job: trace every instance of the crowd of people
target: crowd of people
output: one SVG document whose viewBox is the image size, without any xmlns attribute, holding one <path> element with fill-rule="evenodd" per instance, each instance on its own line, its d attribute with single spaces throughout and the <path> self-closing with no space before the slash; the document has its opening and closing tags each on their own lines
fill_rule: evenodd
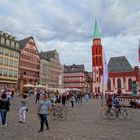
<svg viewBox="0 0 140 140">
<path fill-rule="evenodd" d="M 39 90 L 35 90 L 34 93 L 35 101 L 35 105 L 36 103 L 38 107 L 37 109 L 38 115 L 40 119 L 40 128 L 38 132 L 42 132 L 44 128 L 44 125 L 46 125 L 48 131 L 49 130 L 48 117 L 48 112 L 51 107 L 57 105 L 64 106 L 65 108 L 66 104 L 70 103 L 71 107 L 74 108 L 75 106 L 80 107 L 82 107 L 84 101 L 85 105 L 89 104 L 88 103 L 89 98 L 91 97 L 89 93 L 85 93 L 80 91 L 73 91 L 61 93 L 61 94 L 57 91 L 49 91 Z M 11 101 L 14 95 L 11 91 L 8 90 L 6 91 L 1 92 L 0 97 L 0 109 L 1 123 L 3 128 L 5 128 L 7 125 L 7 119 L 6 121 L 8 111 L 10 110 Z M 20 97 L 19 116 L 19 123 L 24 124 L 26 123 L 26 114 L 28 111 L 28 100 L 31 95 L 29 94 L 22 94 Z"/>
</svg>

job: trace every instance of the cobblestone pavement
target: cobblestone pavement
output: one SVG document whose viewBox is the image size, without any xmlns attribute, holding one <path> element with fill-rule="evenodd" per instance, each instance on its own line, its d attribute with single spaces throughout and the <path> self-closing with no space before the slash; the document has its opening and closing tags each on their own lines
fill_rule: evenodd
<svg viewBox="0 0 140 140">
<path fill-rule="evenodd" d="M 11 105 L 10 112 L 8 112 L 8 116 L 7 127 L 5 128 L 1 128 L 0 126 L 0 140 L 139 140 L 140 130 L 140 109 L 133 109 L 134 115 L 133 119 L 128 121 L 129 120 L 102 120 L 100 116 L 101 104 L 101 100 L 99 99 L 91 99 L 88 104 L 88 105 L 83 104 L 83 106 L 81 107 L 76 107 L 72 109 L 70 117 L 65 121 L 49 121 L 50 129 L 48 132 L 46 128 L 43 132 L 39 133 L 36 131 L 38 131 L 40 127 L 39 123 L 39 119 L 37 115 L 37 106 L 34 102 L 33 96 L 28 98 L 28 104 L 29 112 L 27 112 L 27 116 L 26 123 L 24 124 L 20 124 L 19 121 L 18 111 L 19 107 L 19 97 L 15 97 L 15 99 L 11 101 Z"/>
</svg>

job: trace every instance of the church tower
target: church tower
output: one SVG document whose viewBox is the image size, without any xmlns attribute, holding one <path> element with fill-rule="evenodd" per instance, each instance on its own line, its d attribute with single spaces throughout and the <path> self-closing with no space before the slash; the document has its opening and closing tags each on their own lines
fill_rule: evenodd
<svg viewBox="0 0 140 140">
<path fill-rule="evenodd" d="M 100 89 L 102 84 L 103 67 L 102 58 L 102 48 L 101 39 L 97 23 L 96 19 L 95 18 L 95 23 L 93 37 L 92 53 L 92 64 L 93 80 L 93 85 L 92 87 L 93 91 L 91 92 L 96 93 L 98 93 L 102 92 L 102 89 Z"/>
</svg>

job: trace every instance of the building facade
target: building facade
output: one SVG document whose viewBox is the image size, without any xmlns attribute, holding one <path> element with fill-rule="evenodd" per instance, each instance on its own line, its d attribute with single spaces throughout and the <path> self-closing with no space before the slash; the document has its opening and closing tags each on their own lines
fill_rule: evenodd
<svg viewBox="0 0 140 140">
<path fill-rule="evenodd" d="M 63 88 L 63 67 L 59 59 L 59 56 L 56 50 L 52 50 L 52 51 L 41 52 L 40 55 L 41 59 L 40 64 L 40 84 L 41 84 L 48 87 L 49 88 Z"/>
<path fill-rule="evenodd" d="M 31 85 L 39 84 L 39 78 L 40 62 L 40 58 L 38 50 L 35 42 L 33 37 L 29 37 L 19 41 L 20 49 L 19 67 L 19 77 L 20 85 L 19 83 L 20 89 L 20 93 L 22 93 L 23 89 L 23 85 L 28 84 L 33 84 Z"/>
<path fill-rule="evenodd" d="M 92 92 L 95 93 L 103 93 L 103 88 L 104 86 L 104 92 L 111 93 L 109 94 L 118 93 L 122 94 L 120 93 L 128 94 L 132 93 L 132 89 L 133 83 L 137 83 L 135 84 L 139 85 L 139 68 L 140 67 L 136 66 L 133 68 L 128 61 L 125 56 L 115 57 L 110 58 L 110 60 L 108 64 L 108 84 L 103 86 L 103 64 L 102 58 L 103 59 L 102 53 L 103 51 L 103 47 L 101 43 L 101 38 L 99 32 L 98 25 L 97 27 L 97 22 L 95 21 L 94 33 L 93 37 L 92 54 L 92 73 L 93 77 L 92 78 Z"/>
<path fill-rule="evenodd" d="M 86 91 L 88 84 L 87 79 L 86 81 L 86 77 L 89 77 L 85 75 L 85 70 L 84 65 L 78 65 L 72 64 L 74 65 L 64 65 L 64 88 L 68 88 L 72 89 L 73 88 L 77 88 L 81 90 Z"/>
<path fill-rule="evenodd" d="M 18 78 L 18 74 L 19 58 L 19 44 L 17 40 L 16 41 L 16 37 L 13 36 L 8 34 L 9 33 L 5 33 L 1 31 L 0 32 L 0 89 L 3 88 L 16 88 L 17 86 Z"/>
</svg>

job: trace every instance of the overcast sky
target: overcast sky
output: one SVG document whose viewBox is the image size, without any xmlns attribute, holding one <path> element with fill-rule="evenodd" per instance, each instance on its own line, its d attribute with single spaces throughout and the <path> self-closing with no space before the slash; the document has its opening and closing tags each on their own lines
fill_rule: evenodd
<svg viewBox="0 0 140 140">
<path fill-rule="evenodd" d="M 121 56 L 126 56 L 128 60 L 132 66 L 139 65 L 138 60 L 138 49 L 140 37 L 140 4 L 139 0 L 0 0 L 0 30 L 4 31 L 16 36 L 18 40 L 23 39 L 30 36 L 33 36 L 36 42 L 39 51 L 47 51 L 55 49 L 58 51 L 60 58 L 62 64 L 70 65 L 75 63 L 76 64 L 84 64 L 87 71 L 92 71 L 91 49 L 95 16 L 97 17 L 98 24 L 100 32 L 102 38 L 102 42 L 106 55 L 108 62 L 110 57 Z"/>
</svg>

